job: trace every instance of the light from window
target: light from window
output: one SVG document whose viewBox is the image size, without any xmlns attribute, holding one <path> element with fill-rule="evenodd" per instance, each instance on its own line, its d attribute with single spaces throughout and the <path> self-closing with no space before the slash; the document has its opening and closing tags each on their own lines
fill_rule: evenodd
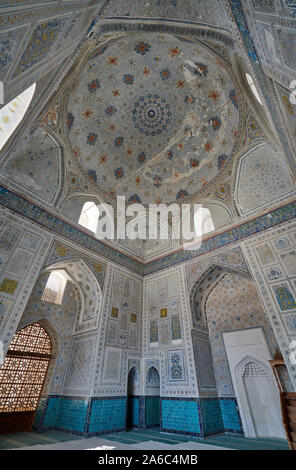
<svg viewBox="0 0 296 470">
<path fill-rule="evenodd" d="M 36 85 L 35 83 L 28 88 L 14 99 L 6 105 L 0 109 L 0 151 L 4 145 L 15 130 L 18 126 L 22 120 L 29 106 L 35 91 Z"/>
<path fill-rule="evenodd" d="M 82 226 L 95 233 L 96 233 L 97 225 L 99 217 L 99 210 L 97 206 L 94 202 L 91 201 L 87 201 L 83 206 L 81 214 L 78 223 Z"/>
<path fill-rule="evenodd" d="M 195 233 L 197 237 L 201 237 L 206 234 L 215 230 L 215 228 L 210 211 L 206 208 L 202 207 L 195 212 L 194 219 L 194 225 Z"/>
<path fill-rule="evenodd" d="M 61 305 L 63 296 L 67 281 L 67 277 L 65 271 L 54 271 L 50 273 L 50 274 L 45 288 L 41 297 L 42 302 L 44 301 Z"/>
<path fill-rule="evenodd" d="M 262 105 L 262 102 L 258 93 L 257 89 L 251 76 L 247 73 L 246 72 L 246 77 L 248 84 L 250 87 L 252 92 L 256 98 L 258 102 Z"/>
</svg>

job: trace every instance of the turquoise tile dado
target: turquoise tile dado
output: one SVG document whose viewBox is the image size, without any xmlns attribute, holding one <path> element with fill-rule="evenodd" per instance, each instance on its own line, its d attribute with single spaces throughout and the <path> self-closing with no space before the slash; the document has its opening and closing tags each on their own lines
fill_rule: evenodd
<svg viewBox="0 0 296 470">
<path fill-rule="evenodd" d="M 82 434 L 85 432 L 86 422 L 87 416 L 88 400 L 59 397 L 49 397 L 47 402 L 43 424 L 41 418 L 39 421 L 39 425 L 35 426 L 37 429 L 41 430 L 50 428 Z"/>
<path fill-rule="evenodd" d="M 116 431 L 125 430 L 126 422 L 126 398 L 105 398 L 103 399 L 93 398 L 91 403 L 88 427 L 88 435 L 108 433 L 109 432 Z"/>
<path fill-rule="evenodd" d="M 199 418 L 199 409 L 198 404 L 196 400 L 184 400 L 162 399 L 161 402 L 162 430 L 170 432 L 176 432 L 194 435 L 200 435 L 201 431 L 200 423 Z"/>
<path fill-rule="evenodd" d="M 140 401 L 139 403 L 139 398 L 135 397 L 128 397 L 127 417 L 127 426 L 132 427 L 137 427 L 139 424 L 139 407 Z"/>
<path fill-rule="evenodd" d="M 41 425 L 46 428 L 48 427 L 52 427 L 56 426 L 57 422 L 59 408 L 60 402 L 60 397 L 49 397 L 46 405 L 45 416 L 43 422 L 44 423 L 40 422 L 40 426 Z"/>
<path fill-rule="evenodd" d="M 220 403 L 221 413 L 225 431 L 230 432 L 243 433 L 241 422 L 240 418 L 239 413 L 235 399 L 227 398 L 220 398 Z"/>
<path fill-rule="evenodd" d="M 200 399 L 201 412 L 204 431 L 204 435 L 207 436 L 222 433 L 224 432 L 224 428 L 222 419 L 220 406 L 219 399 Z"/>
<path fill-rule="evenodd" d="M 155 397 L 151 396 L 153 397 L 146 397 L 145 402 L 145 422 L 146 426 L 154 426 L 159 425 L 160 421 L 160 397 L 156 396 Z"/>
<path fill-rule="evenodd" d="M 77 400 L 62 398 L 59 407 L 57 423 L 56 427 L 62 430 L 68 430 L 74 432 L 84 433 L 85 429 L 87 413 L 88 400 Z"/>
</svg>

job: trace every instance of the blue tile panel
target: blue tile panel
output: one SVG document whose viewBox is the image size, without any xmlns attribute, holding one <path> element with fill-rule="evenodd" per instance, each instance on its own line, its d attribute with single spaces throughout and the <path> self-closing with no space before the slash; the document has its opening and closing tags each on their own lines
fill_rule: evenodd
<svg viewBox="0 0 296 470">
<path fill-rule="evenodd" d="M 160 421 L 160 397 L 156 396 L 151 396 L 153 397 L 146 397 L 145 404 L 146 404 L 145 415 L 145 422 L 146 426 L 152 426 L 159 425 Z"/>
<path fill-rule="evenodd" d="M 127 419 L 127 422 L 129 426 L 139 426 L 139 419 L 140 403 L 139 398 L 135 397 L 128 397 Z"/>
<path fill-rule="evenodd" d="M 117 430 L 125 430 L 126 424 L 126 397 L 120 398 L 107 398 L 101 399 L 93 398 L 91 404 L 89 420 L 88 427 L 88 435 L 97 434 L 101 434 Z"/>
<path fill-rule="evenodd" d="M 57 425 L 59 407 L 61 398 L 59 397 L 49 397 L 47 402 L 44 420 L 43 423 L 43 427 L 53 427 Z"/>
<path fill-rule="evenodd" d="M 60 402 L 56 427 L 64 430 L 68 430 L 74 432 L 84 433 L 85 429 L 87 413 L 88 400 L 75 400 L 68 398 L 62 398 Z"/>
<path fill-rule="evenodd" d="M 40 398 L 40 399 L 37 410 L 36 411 L 33 425 L 33 429 L 37 429 L 41 426 L 43 421 L 46 408 L 46 404 L 47 400 L 46 398 Z"/>
<path fill-rule="evenodd" d="M 46 408 L 45 417 L 41 428 L 54 428 L 83 434 L 85 430 L 87 412 L 88 400 L 59 397 L 49 397 Z"/>
<path fill-rule="evenodd" d="M 230 432 L 243 433 L 242 425 L 236 401 L 236 399 L 227 399 L 220 398 L 220 405 L 222 418 L 224 426 L 224 430 Z"/>
<path fill-rule="evenodd" d="M 185 400 L 161 399 L 162 421 L 162 430 L 174 432 L 178 432 L 191 434 L 196 435 L 200 435 L 201 430 L 199 418 L 199 410 L 197 400 Z"/>
<path fill-rule="evenodd" d="M 218 398 L 216 399 L 200 399 L 200 405 L 203 425 L 204 431 L 204 435 L 207 436 L 222 433 L 224 432 L 224 427 L 222 418 L 221 413 L 220 403 Z"/>
<path fill-rule="evenodd" d="M 54 396 L 48 398 L 43 424 L 39 418 L 38 430 L 53 429 L 71 432 L 76 434 L 88 436 L 88 435 L 101 434 L 114 431 L 125 430 L 126 416 L 126 398 L 108 397 L 102 399 L 97 398 L 87 399 L 71 397 L 60 397 Z"/>
</svg>

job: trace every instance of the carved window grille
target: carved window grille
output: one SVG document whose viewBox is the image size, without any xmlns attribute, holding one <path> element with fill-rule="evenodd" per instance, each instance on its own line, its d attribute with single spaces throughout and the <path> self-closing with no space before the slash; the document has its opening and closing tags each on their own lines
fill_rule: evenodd
<svg viewBox="0 0 296 470">
<path fill-rule="evenodd" d="M 45 288 L 41 297 L 41 301 L 44 301 L 61 305 L 63 296 L 67 281 L 67 279 L 63 271 L 54 271 L 50 273 L 50 274 Z"/>
<path fill-rule="evenodd" d="M 0 371 L 0 412 L 36 411 L 48 368 L 51 355 L 51 341 L 46 331 L 38 322 L 23 328 L 15 334 Z"/>
</svg>

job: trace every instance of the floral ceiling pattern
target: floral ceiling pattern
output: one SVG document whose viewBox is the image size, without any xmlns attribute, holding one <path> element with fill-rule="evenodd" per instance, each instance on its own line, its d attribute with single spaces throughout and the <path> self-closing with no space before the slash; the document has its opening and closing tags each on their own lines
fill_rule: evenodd
<svg viewBox="0 0 296 470">
<path fill-rule="evenodd" d="M 194 195 L 215 178 L 225 163 L 230 161 L 238 139 L 240 118 L 239 103 L 234 84 L 224 62 L 205 46 L 185 38 L 156 34 L 132 34 L 109 42 L 96 50 L 73 83 L 69 95 L 66 117 L 66 125 L 73 154 L 84 174 L 102 191 L 115 195 L 125 195 L 130 202 L 155 203 L 176 201 Z"/>
</svg>

